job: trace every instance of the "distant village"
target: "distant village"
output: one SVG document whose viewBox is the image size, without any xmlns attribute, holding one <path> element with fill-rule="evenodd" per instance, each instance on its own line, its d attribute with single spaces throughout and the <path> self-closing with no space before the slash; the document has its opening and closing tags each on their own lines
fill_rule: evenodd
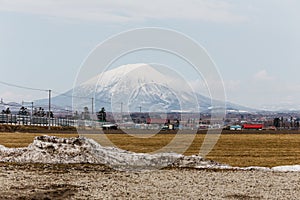
<svg viewBox="0 0 300 200">
<path fill-rule="evenodd" d="M 35 107 L 31 104 L 11 105 L 5 104 L 1 100 L 0 105 L 2 109 L 0 116 L 0 124 L 25 125 L 50 126 L 69 126 L 108 129 L 149 129 L 172 130 L 180 129 L 193 130 L 222 129 L 236 131 L 240 131 L 245 129 L 264 130 L 299 130 L 300 114 L 296 112 L 268 112 L 264 111 L 258 112 L 249 112 L 227 111 L 226 118 L 221 121 L 223 122 L 213 123 L 211 121 L 211 116 L 209 112 L 199 114 L 178 112 L 162 113 L 134 112 L 129 114 L 121 113 L 116 113 L 106 112 L 105 108 L 103 107 L 98 111 L 94 113 L 89 111 L 88 107 L 84 107 L 81 112 L 79 111 L 62 110 L 58 111 L 50 111 L 42 107 Z"/>
</svg>

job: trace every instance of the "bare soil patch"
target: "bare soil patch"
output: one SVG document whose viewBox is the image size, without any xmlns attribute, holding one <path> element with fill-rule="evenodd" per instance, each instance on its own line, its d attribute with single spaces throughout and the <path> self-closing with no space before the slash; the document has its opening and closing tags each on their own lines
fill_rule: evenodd
<svg viewBox="0 0 300 200">
<path fill-rule="evenodd" d="M 251 171 L 220 170 L 173 169 L 175 168 L 156 171 L 150 171 L 142 173 L 116 171 L 101 165 L 77 164 L 54 165 L 44 164 L 24 164 L 0 163 L 0 182 L 1 186 L 0 195 L 0 199 L 252 199 L 298 199 L 300 195 L 300 173 L 296 172 L 273 172 Z"/>
</svg>

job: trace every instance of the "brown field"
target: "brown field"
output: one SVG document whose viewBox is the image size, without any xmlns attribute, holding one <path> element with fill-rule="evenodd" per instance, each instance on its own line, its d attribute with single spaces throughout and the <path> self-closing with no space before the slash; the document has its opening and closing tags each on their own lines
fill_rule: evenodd
<svg viewBox="0 0 300 200">
<path fill-rule="evenodd" d="M 250 131 L 248 132 L 242 132 L 248 134 L 238 134 L 230 132 L 224 132 L 221 136 L 214 148 L 207 156 L 207 158 L 234 166 L 265 166 L 269 167 L 281 165 L 289 165 L 300 164 L 300 134 L 292 134 L 277 131 L 273 132 Z M 175 134 L 157 134 L 148 138 L 141 138 L 141 135 L 145 137 L 149 135 L 142 134 L 138 135 L 135 137 L 124 134 L 90 134 L 85 136 L 95 139 L 104 146 L 108 145 L 108 140 L 116 146 L 126 150 L 137 152 L 148 152 L 146 153 L 157 151 L 169 143 L 175 136 Z M 25 147 L 29 145 L 35 136 L 46 134 L 44 133 L 0 133 L 0 144 L 1 144 L 7 147 Z M 198 154 L 205 135 L 203 134 L 197 134 L 192 143 L 184 154 L 189 155 Z M 175 146 L 181 147 L 185 143 L 189 144 L 189 139 L 193 139 L 195 135 L 187 134 L 181 134 Z M 75 137 L 79 134 L 65 134 L 51 133 L 50 135 L 54 135 L 60 137 Z M 181 152 L 183 149 L 169 148 L 168 151 Z"/>
</svg>

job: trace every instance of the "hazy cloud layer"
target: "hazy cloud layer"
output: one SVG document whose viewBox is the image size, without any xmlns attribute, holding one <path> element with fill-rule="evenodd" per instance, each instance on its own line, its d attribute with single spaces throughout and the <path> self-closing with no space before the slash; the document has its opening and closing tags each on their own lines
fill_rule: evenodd
<svg viewBox="0 0 300 200">
<path fill-rule="evenodd" d="M 55 17 L 79 20 L 90 20 L 110 22 L 143 21 L 149 19 L 169 19 L 192 20 L 197 20 L 213 22 L 224 22 L 228 23 L 235 22 L 241 22 L 246 20 L 246 18 L 234 12 L 235 6 L 229 3 L 229 2 L 213 0 L 194 0 L 190 1 L 176 0 L 170 0 L 160 1 L 156 0 L 148 1 L 142 1 L 136 0 L 128 1 L 114 0 L 116 1 L 104 0 L 100 1 L 92 0 L 81 1 L 77 0 L 60 0 L 62 1 L 46 0 L 41 1 L 33 0 L 14 0 L 10 1 L 6 0 L 0 0 L 0 10 L 4 11 L 8 11 L 26 13 Z"/>
<path fill-rule="evenodd" d="M 265 70 L 261 70 L 254 75 L 254 79 L 259 81 L 264 80 L 262 81 L 267 81 L 274 80 L 274 77 L 270 75 L 267 71 L 268 70 L 263 69 Z"/>
</svg>

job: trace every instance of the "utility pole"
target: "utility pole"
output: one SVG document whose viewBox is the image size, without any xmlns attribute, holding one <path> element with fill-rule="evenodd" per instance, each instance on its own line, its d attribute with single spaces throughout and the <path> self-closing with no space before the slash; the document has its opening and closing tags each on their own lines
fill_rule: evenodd
<svg viewBox="0 0 300 200">
<path fill-rule="evenodd" d="M 92 99 L 92 116 L 94 113 L 94 97 L 90 98 Z"/>
<path fill-rule="evenodd" d="M 31 103 L 31 119 L 33 115 L 33 100 Z"/>
<path fill-rule="evenodd" d="M 123 102 L 121 102 L 121 122 L 123 122 Z"/>
<path fill-rule="evenodd" d="M 49 99 L 48 112 L 48 130 L 50 130 L 51 129 L 50 124 L 50 118 L 51 104 L 51 90 L 48 90 L 49 94 Z"/>
</svg>

